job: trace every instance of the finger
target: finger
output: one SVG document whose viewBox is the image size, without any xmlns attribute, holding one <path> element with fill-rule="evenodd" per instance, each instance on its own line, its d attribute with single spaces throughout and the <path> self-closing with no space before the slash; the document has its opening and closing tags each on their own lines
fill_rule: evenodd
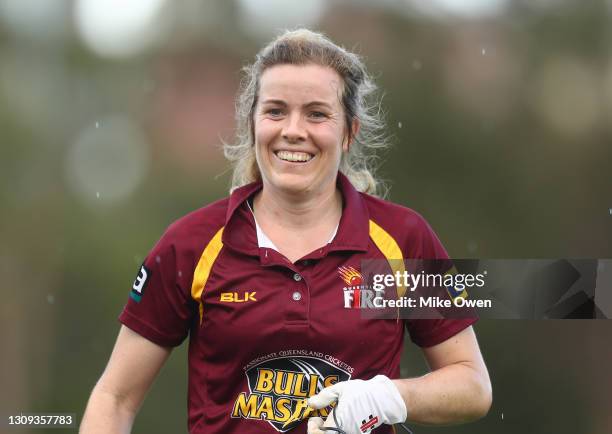
<svg viewBox="0 0 612 434">
<path fill-rule="evenodd" d="M 343 388 L 342 383 L 337 383 L 320 391 L 318 394 L 311 396 L 308 400 L 308 405 L 316 409 L 324 408 L 328 406 L 332 403 L 338 400 Z"/>
<path fill-rule="evenodd" d="M 313 417 L 308 419 L 307 430 L 307 434 L 325 434 L 324 431 L 320 430 L 324 423 L 323 419 L 319 417 Z"/>
<path fill-rule="evenodd" d="M 323 425 L 325 427 L 337 427 L 336 423 L 335 425 L 335 420 L 334 415 L 335 409 L 333 409 L 328 416 Z"/>
</svg>

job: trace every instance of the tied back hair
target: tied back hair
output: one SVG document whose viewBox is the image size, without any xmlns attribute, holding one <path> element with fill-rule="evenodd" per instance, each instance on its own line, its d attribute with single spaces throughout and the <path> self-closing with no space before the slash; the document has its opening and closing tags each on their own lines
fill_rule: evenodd
<svg viewBox="0 0 612 434">
<path fill-rule="evenodd" d="M 304 29 L 286 31 L 272 41 L 257 54 L 254 63 L 243 68 L 243 77 L 236 102 L 236 113 L 237 129 L 235 143 L 224 143 L 224 156 L 233 164 L 233 173 L 230 191 L 249 183 L 261 180 L 261 174 L 255 158 L 253 117 L 258 101 L 261 75 L 270 67 L 284 64 L 299 65 L 314 64 L 331 68 L 337 72 L 342 79 L 343 85 L 340 97 L 344 112 L 346 129 L 350 143 L 349 151 L 343 153 L 339 169 L 351 182 L 357 190 L 377 196 L 384 196 L 386 192 L 384 185 L 375 175 L 376 151 L 388 147 L 388 142 L 384 130 L 383 114 L 378 101 L 374 99 L 376 87 L 359 56 L 335 44 L 323 34 Z M 360 128 L 357 134 L 353 137 L 352 126 L 354 118 L 360 122 Z"/>
</svg>

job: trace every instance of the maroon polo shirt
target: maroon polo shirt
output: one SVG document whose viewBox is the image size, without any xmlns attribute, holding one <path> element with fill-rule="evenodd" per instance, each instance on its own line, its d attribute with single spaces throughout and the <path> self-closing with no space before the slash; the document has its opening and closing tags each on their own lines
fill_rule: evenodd
<svg viewBox="0 0 612 434">
<path fill-rule="evenodd" d="M 435 234 L 422 217 L 412 210 L 356 191 L 344 175 L 339 174 L 337 184 L 343 196 L 343 212 L 336 236 L 331 243 L 292 263 L 275 250 L 258 246 L 254 219 L 246 201 L 262 188 L 261 183 L 254 183 L 238 189 L 229 197 L 191 213 L 172 224 L 145 259 L 120 319 L 123 324 L 158 345 L 170 347 L 179 345 L 189 335 L 188 427 L 191 434 L 306 432 L 305 420 L 283 425 L 301 406 L 304 398 L 335 382 L 353 379 L 369 379 L 380 373 L 397 379 L 405 328 L 415 344 L 425 347 L 440 343 L 472 324 L 475 320 L 423 320 L 403 321 L 362 318 L 354 289 L 359 288 L 361 260 L 386 259 L 383 244 L 398 245 L 404 258 L 447 259 L 447 254 Z M 390 426 L 383 426 L 374 431 L 378 434 L 393 432 Z"/>
</svg>

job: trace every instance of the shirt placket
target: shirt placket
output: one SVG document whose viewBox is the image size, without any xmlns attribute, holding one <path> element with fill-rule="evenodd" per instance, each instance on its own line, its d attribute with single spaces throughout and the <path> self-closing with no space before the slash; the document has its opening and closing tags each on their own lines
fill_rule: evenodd
<svg viewBox="0 0 612 434">
<path fill-rule="evenodd" d="M 284 322 L 288 325 L 301 326 L 308 325 L 309 317 L 310 296 L 309 279 L 305 272 L 309 261 L 303 261 L 303 266 L 301 270 L 297 265 L 290 262 L 281 254 L 272 249 L 264 248 L 260 250 L 261 265 L 268 267 L 283 267 L 280 271 L 283 275 L 281 279 L 282 283 L 278 289 L 279 305 L 284 307 Z"/>
<path fill-rule="evenodd" d="M 304 274 L 296 269 L 292 268 L 287 270 L 288 283 L 287 287 L 289 291 L 284 291 L 283 296 L 287 298 L 287 304 L 285 322 L 292 325 L 307 324 L 308 322 L 308 309 L 310 298 L 310 293 L 308 285 L 308 281 Z"/>
</svg>

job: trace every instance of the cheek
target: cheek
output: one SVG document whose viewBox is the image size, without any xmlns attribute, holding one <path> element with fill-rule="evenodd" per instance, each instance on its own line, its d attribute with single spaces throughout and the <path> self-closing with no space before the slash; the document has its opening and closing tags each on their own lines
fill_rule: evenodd
<svg viewBox="0 0 612 434">
<path fill-rule="evenodd" d="M 335 128 L 326 128 L 321 130 L 319 136 L 319 142 L 325 147 L 328 152 L 334 152 L 341 153 L 344 140 L 343 131 L 337 127 Z"/>
<path fill-rule="evenodd" d="M 274 125 L 271 125 L 269 121 L 264 120 L 256 123 L 254 127 L 254 137 L 256 145 L 261 146 L 268 145 L 270 141 L 274 135 Z"/>
</svg>

